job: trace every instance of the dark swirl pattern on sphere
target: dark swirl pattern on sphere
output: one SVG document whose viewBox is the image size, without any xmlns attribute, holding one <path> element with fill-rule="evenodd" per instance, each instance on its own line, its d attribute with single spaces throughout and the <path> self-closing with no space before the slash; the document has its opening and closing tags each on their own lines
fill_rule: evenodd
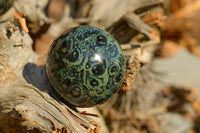
<svg viewBox="0 0 200 133">
<path fill-rule="evenodd" d="M 47 74 L 51 83 L 55 89 L 58 94 L 65 100 L 69 103 L 75 106 L 82 107 L 88 107 L 105 102 L 107 100 L 119 89 L 123 81 L 125 72 L 125 62 L 123 54 L 117 42 L 110 34 L 105 31 L 98 28 L 86 26 L 76 27 L 65 32 L 57 39 L 53 43 L 49 50 L 49 51 L 46 63 L 46 68 Z"/>
<path fill-rule="evenodd" d="M 0 0 L 0 15 L 6 12 L 13 4 L 15 0 Z"/>
</svg>

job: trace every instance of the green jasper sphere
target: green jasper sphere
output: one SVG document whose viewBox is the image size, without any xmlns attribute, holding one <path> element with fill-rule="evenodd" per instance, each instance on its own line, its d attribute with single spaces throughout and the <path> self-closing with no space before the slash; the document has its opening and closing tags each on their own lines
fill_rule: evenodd
<svg viewBox="0 0 200 133">
<path fill-rule="evenodd" d="M 80 107 L 88 107 L 105 102 L 107 100 L 119 89 L 123 81 L 125 73 L 125 60 L 121 49 L 118 43 L 110 34 L 105 31 L 98 28 L 86 26 L 81 26 L 69 30 L 65 32 L 58 38 L 54 41 L 49 50 L 48 55 L 46 62 L 46 69 L 48 77 L 51 83 L 61 98 L 65 100 L 72 105 Z"/>
<path fill-rule="evenodd" d="M 0 15 L 6 12 L 13 4 L 15 0 L 0 0 Z"/>
</svg>

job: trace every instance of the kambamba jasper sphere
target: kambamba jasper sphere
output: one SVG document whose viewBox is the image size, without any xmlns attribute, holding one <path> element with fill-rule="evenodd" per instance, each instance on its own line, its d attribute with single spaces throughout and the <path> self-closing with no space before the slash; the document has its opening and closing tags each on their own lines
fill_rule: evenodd
<svg viewBox="0 0 200 133">
<path fill-rule="evenodd" d="M 49 50 L 47 59 L 46 64 L 46 68 L 47 74 L 51 83 L 60 97 L 65 100 L 72 105 L 80 107 L 88 107 L 105 102 L 107 100 L 119 89 L 123 81 L 125 73 L 125 62 L 123 54 L 117 42 L 110 34 L 105 31 L 98 28 L 86 26 L 81 26 L 69 30 L 63 33 L 60 37 L 55 40 Z"/>
</svg>

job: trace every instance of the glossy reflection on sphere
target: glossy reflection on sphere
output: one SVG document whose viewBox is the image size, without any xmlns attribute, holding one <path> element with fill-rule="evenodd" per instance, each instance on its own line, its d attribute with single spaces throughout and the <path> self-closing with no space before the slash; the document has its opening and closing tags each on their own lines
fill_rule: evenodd
<svg viewBox="0 0 200 133">
<path fill-rule="evenodd" d="M 58 94 L 65 100 L 71 104 L 75 106 L 84 107 L 88 107 L 105 102 L 107 100 L 118 90 L 121 85 L 124 78 L 125 70 L 125 63 L 123 54 L 117 42 L 110 34 L 105 31 L 98 28 L 92 27 L 82 26 L 75 28 L 71 29 L 63 33 L 60 37 L 55 40 L 49 50 L 49 51 L 46 63 L 46 68 L 47 74 L 51 83 L 55 89 Z"/>
</svg>

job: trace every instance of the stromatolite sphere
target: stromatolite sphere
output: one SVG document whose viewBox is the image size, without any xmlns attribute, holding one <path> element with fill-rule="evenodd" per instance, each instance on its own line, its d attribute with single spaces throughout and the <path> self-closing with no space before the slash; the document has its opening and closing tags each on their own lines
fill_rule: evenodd
<svg viewBox="0 0 200 133">
<path fill-rule="evenodd" d="M 110 34 L 105 31 L 98 28 L 85 26 L 75 28 L 71 29 L 63 33 L 60 37 L 55 40 L 49 50 L 47 59 L 46 64 L 46 68 L 47 74 L 51 83 L 60 97 L 61 97 L 69 103 L 75 106 L 82 107 L 88 107 L 105 102 L 107 100 L 118 90 L 122 83 L 124 78 L 125 70 L 125 62 L 123 54 L 117 42 Z"/>
</svg>

